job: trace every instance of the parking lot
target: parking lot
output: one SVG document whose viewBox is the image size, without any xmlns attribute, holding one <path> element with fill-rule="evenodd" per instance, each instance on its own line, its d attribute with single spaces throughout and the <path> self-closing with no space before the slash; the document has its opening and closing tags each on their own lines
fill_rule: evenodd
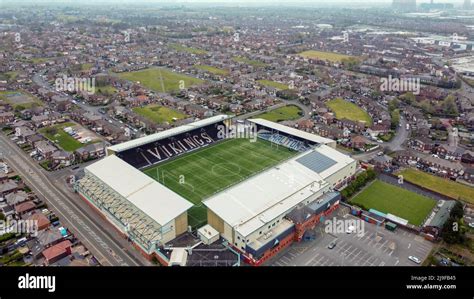
<svg viewBox="0 0 474 299">
<path fill-rule="evenodd" d="M 324 227 L 324 223 L 320 223 L 314 230 L 316 239 L 308 241 L 303 241 L 293 244 L 268 262 L 268 266 L 416 266 L 416 263 L 408 259 L 409 256 L 414 256 L 422 261 L 427 257 L 433 246 L 432 243 L 426 240 L 420 236 L 398 228 L 393 232 L 384 228 L 365 222 L 364 229 L 361 233 L 325 233 Z M 338 212 L 328 218 L 332 220 L 334 218 L 344 220 L 361 220 L 349 214 L 343 214 L 341 208 Z M 334 248 L 330 249 L 327 247 L 334 240 L 336 244 Z"/>
</svg>

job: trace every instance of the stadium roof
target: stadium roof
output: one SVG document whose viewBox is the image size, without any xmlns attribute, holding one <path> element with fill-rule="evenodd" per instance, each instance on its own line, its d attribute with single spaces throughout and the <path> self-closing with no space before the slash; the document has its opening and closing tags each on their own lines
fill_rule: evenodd
<svg viewBox="0 0 474 299">
<path fill-rule="evenodd" d="M 233 116 L 225 115 L 218 115 L 205 119 L 201 120 L 185 125 L 173 128 L 137 139 L 115 145 L 107 149 L 115 152 L 120 152 L 140 146 L 164 139 L 172 136 L 191 131 L 195 129 L 199 128 L 219 122 L 230 118 Z"/>
<path fill-rule="evenodd" d="M 329 187 L 329 183 L 323 180 L 355 160 L 325 145 L 321 145 L 313 150 L 301 154 L 283 163 L 271 168 L 211 197 L 203 202 L 206 206 L 243 236 L 247 236 L 278 216 L 289 210 L 311 196 Z M 323 170 L 319 173 L 297 161 L 308 155 L 312 155 L 316 152 L 328 159 L 334 159 L 335 164 Z"/>
<path fill-rule="evenodd" d="M 182 197 L 133 167 L 116 156 L 112 155 L 105 158 L 85 168 L 91 173 L 134 205 L 140 210 L 159 224 L 163 226 L 193 206 L 192 204 Z"/>
<path fill-rule="evenodd" d="M 318 152 L 314 151 L 297 159 L 296 161 L 316 172 L 319 173 L 323 171 L 336 164 L 337 162 L 330 158 Z"/>
<path fill-rule="evenodd" d="M 335 148 L 336 143 L 334 140 L 322 137 L 318 135 L 310 133 L 294 128 L 283 125 L 270 121 L 263 119 L 249 119 L 248 121 L 252 122 L 256 124 L 280 131 L 306 140 L 320 144 L 325 144 Z"/>
</svg>

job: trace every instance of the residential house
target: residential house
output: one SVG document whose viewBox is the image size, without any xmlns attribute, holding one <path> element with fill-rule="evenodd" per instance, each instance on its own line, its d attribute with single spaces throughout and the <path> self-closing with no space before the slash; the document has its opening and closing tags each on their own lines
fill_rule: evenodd
<svg viewBox="0 0 474 299">
<path fill-rule="evenodd" d="M 307 131 L 312 129 L 314 126 L 314 122 L 311 120 L 304 120 L 304 119 L 297 122 L 298 129 Z"/>
<path fill-rule="evenodd" d="M 474 167 L 466 167 L 463 174 L 462 179 L 471 184 L 474 184 Z"/>
<path fill-rule="evenodd" d="M 369 142 L 365 137 L 358 135 L 355 136 L 351 138 L 351 142 L 352 148 L 361 150 L 365 150 L 366 145 L 370 144 L 369 143 Z"/>
<path fill-rule="evenodd" d="M 44 230 L 48 228 L 50 226 L 50 222 L 48 218 L 43 214 L 41 212 L 37 212 L 32 214 L 31 215 L 26 217 L 27 220 L 36 221 L 38 229 L 38 231 Z"/>
<path fill-rule="evenodd" d="M 17 191 L 19 187 L 18 185 L 14 180 L 8 179 L 9 180 L 4 180 L 0 181 L 0 196 L 2 196 L 2 197 L 11 192 Z"/>
<path fill-rule="evenodd" d="M 340 119 L 336 120 L 336 124 L 337 124 L 339 128 L 343 129 L 346 128 L 352 131 L 353 132 L 359 133 L 363 131 L 365 128 L 365 124 L 360 122 L 356 122 L 351 120 L 345 119 L 338 120 Z"/>
<path fill-rule="evenodd" d="M 435 147 L 435 142 L 429 138 L 424 136 L 420 136 L 411 140 L 411 147 L 415 149 L 422 152 L 431 152 Z"/>
<path fill-rule="evenodd" d="M 390 125 L 379 123 L 372 125 L 368 130 L 367 128 L 367 133 L 368 133 L 372 136 L 377 136 L 381 134 L 385 134 L 389 132 L 390 130 Z"/>
<path fill-rule="evenodd" d="M 53 153 L 57 150 L 57 148 L 51 145 L 49 142 L 43 140 L 35 143 L 35 148 L 37 151 L 42 157 L 46 159 L 50 158 Z"/>
<path fill-rule="evenodd" d="M 71 153 L 62 150 L 58 150 L 54 152 L 53 152 L 51 156 L 50 156 L 53 166 L 52 165 L 53 168 L 70 166 L 74 160 L 74 155 Z"/>
<path fill-rule="evenodd" d="M 71 249 L 72 243 L 68 240 L 64 240 L 44 250 L 42 253 L 45 259 L 45 263 L 48 265 L 52 264 L 57 261 L 71 254 Z"/>
<path fill-rule="evenodd" d="M 463 155 L 466 150 L 465 149 L 460 147 L 443 144 L 444 145 L 441 145 L 436 148 L 436 152 L 440 157 L 444 158 L 448 157 L 452 157 L 456 160 L 461 160 L 462 155 Z"/>
<path fill-rule="evenodd" d="M 14 113 L 12 112 L 1 112 L 0 115 L 0 124 L 8 124 L 14 121 L 15 117 Z"/>
<path fill-rule="evenodd" d="M 105 154 L 105 149 L 106 147 L 105 143 L 94 143 L 85 146 L 76 150 L 75 152 L 78 157 L 81 161 L 85 161 L 91 159 L 103 157 Z"/>
<path fill-rule="evenodd" d="M 16 214 L 20 215 L 20 216 L 27 213 L 32 211 L 36 209 L 36 204 L 32 201 L 27 201 L 19 204 L 14 207 Z"/>
<path fill-rule="evenodd" d="M 34 131 L 29 128 L 25 126 L 15 127 L 15 134 L 19 139 L 23 141 L 27 141 L 27 137 L 36 134 Z"/>
<path fill-rule="evenodd" d="M 15 191 L 5 195 L 6 202 L 11 206 L 13 206 L 13 207 L 30 199 L 28 195 L 25 191 L 21 190 L 16 190 L 18 191 Z"/>
</svg>

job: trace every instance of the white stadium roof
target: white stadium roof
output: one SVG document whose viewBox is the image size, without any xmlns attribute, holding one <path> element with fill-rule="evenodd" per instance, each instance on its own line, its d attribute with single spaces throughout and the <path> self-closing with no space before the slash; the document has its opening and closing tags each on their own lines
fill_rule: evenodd
<svg viewBox="0 0 474 299">
<path fill-rule="evenodd" d="M 111 155 L 91 165 L 86 167 L 86 170 L 95 176 L 126 199 L 140 210 L 159 224 L 163 226 L 192 207 L 194 205 L 185 199 L 138 170 L 114 155 Z"/>
<path fill-rule="evenodd" d="M 353 159 L 325 145 L 321 145 L 316 148 L 301 154 L 283 163 L 269 169 L 223 191 L 204 201 L 206 206 L 243 236 L 247 235 L 258 229 L 265 224 L 329 185 L 325 179 L 331 175 L 354 161 Z M 304 158 L 309 156 L 314 161 L 321 162 L 326 165 L 316 168 Z"/>
<path fill-rule="evenodd" d="M 247 121 L 260 125 L 286 133 L 307 140 L 320 144 L 325 144 L 334 147 L 336 142 L 334 140 L 326 138 L 313 134 L 300 130 L 283 125 L 270 121 L 263 119 L 250 119 Z"/>
<path fill-rule="evenodd" d="M 183 133 L 215 123 L 216 123 L 230 118 L 234 116 L 226 115 L 218 115 L 205 119 L 201 120 L 188 124 L 173 128 L 160 132 L 153 134 L 140 138 L 132 140 L 109 147 L 108 149 L 115 152 L 121 152 L 130 149 L 157 141 L 176 135 Z"/>
</svg>

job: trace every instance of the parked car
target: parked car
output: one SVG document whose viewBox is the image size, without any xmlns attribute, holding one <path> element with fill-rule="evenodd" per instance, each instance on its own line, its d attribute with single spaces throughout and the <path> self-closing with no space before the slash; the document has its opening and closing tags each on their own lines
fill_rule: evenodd
<svg viewBox="0 0 474 299">
<path fill-rule="evenodd" d="M 416 264 L 420 264 L 421 262 L 422 261 L 418 258 L 414 256 L 409 256 L 408 259 L 416 263 Z"/>
<path fill-rule="evenodd" d="M 334 241 L 333 241 L 328 245 L 328 249 L 332 249 L 336 246 L 336 242 Z"/>
</svg>

